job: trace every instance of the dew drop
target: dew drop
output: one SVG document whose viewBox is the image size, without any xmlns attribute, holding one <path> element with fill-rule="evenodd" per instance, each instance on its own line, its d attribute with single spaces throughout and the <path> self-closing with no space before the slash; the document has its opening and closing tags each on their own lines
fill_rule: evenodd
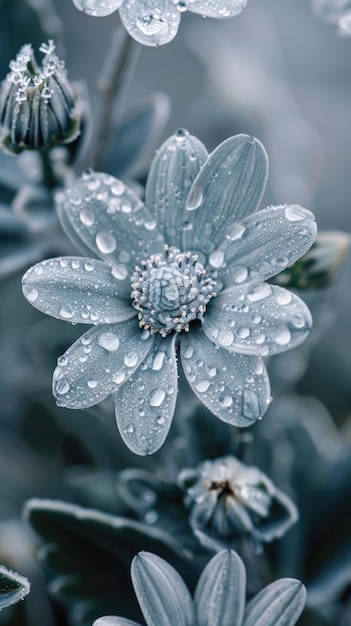
<svg viewBox="0 0 351 626">
<path fill-rule="evenodd" d="M 69 304 L 65 304 L 60 307 L 59 312 L 60 317 L 64 318 L 65 319 L 71 319 L 74 315 L 74 309 Z"/>
<path fill-rule="evenodd" d="M 123 280 L 127 277 L 128 273 L 126 268 L 122 266 L 118 265 L 115 266 L 114 265 L 111 271 L 111 272 L 114 277 L 119 280 Z"/>
<path fill-rule="evenodd" d="M 193 185 L 188 195 L 186 203 L 186 208 L 188 211 L 192 211 L 198 209 L 200 206 L 202 202 L 203 198 L 203 192 L 202 188 L 197 186 Z"/>
<path fill-rule="evenodd" d="M 210 381 L 206 379 L 201 379 L 203 380 L 199 380 L 195 385 L 195 388 L 198 392 L 203 393 L 207 391 L 211 383 Z"/>
<path fill-rule="evenodd" d="M 95 380 L 92 379 L 87 381 L 87 386 L 91 389 L 92 389 L 96 388 L 97 384 L 98 384 L 96 380 Z"/>
<path fill-rule="evenodd" d="M 219 268 L 223 266 L 224 260 L 224 251 L 217 249 L 210 254 L 209 259 L 210 264 L 215 268 Z"/>
<path fill-rule="evenodd" d="M 101 347 L 110 352 L 116 351 L 118 349 L 119 345 L 119 339 L 117 335 L 112 332 L 108 331 L 100 335 L 98 339 L 98 343 Z"/>
<path fill-rule="evenodd" d="M 57 394 L 62 395 L 66 394 L 69 391 L 70 387 L 69 383 L 67 379 L 63 377 L 61 377 L 55 381 L 55 390 Z"/>
<path fill-rule="evenodd" d="M 232 331 L 228 329 L 221 329 L 218 334 L 218 335 L 217 339 L 219 344 L 224 347 L 228 347 L 229 346 L 233 343 L 234 339 L 234 335 Z"/>
<path fill-rule="evenodd" d="M 123 193 L 125 189 L 125 185 L 120 181 L 116 180 L 115 179 L 111 187 L 111 193 L 116 196 L 121 196 Z"/>
<path fill-rule="evenodd" d="M 248 288 L 247 293 L 248 298 L 251 302 L 255 302 L 266 298 L 270 296 L 272 292 L 271 286 L 266 283 L 262 282 L 252 283 Z"/>
<path fill-rule="evenodd" d="M 131 354 L 126 355 L 124 359 L 124 364 L 128 367 L 134 367 L 137 365 L 138 359 L 137 355 L 135 353 L 131 353 Z"/>
<path fill-rule="evenodd" d="M 233 397 L 228 394 L 221 394 L 219 397 L 219 402 L 222 407 L 227 408 L 231 406 L 233 402 Z"/>
<path fill-rule="evenodd" d="M 89 210 L 85 209 L 81 211 L 79 216 L 82 223 L 84 225 L 89 227 L 93 225 L 95 220 L 95 217 L 93 212 Z"/>
<path fill-rule="evenodd" d="M 286 326 L 282 325 L 276 330 L 275 339 L 274 337 L 276 343 L 283 346 L 288 344 L 291 340 L 291 334 L 289 330 Z"/>
<path fill-rule="evenodd" d="M 247 267 L 243 266 L 235 266 L 230 270 L 232 280 L 237 283 L 242 283 L 246 280 L 248 275 L 248 271 Z"/>
<path fill-rule="evenodd" d="M 124 382 L 126 378 L 126 374 L 124 371 L 120 371 L 120 372 L 115 373 L 112 377 L 113 382 L 118 385 L 119 385 Z"/>
<path fill-rule="evenodd" d="M 23 292 L 25 296 L 30 303 L 34 303 L 38 298 L 39 297 L 39 293 L 37 288 L 33 287 L 24 286 L 23 288 Z"/>
<path fill-rule="evenodd" d="M 249 337 L 250 333 L 250 329 L 248 328 L 242 327 L 244 328 L 240 328 L 237 332 L 238 336 L 242 339 L 245 339 Z"/>
<path fill-rule="evenodd" d="M 192 358 L 194 351 L 192 346 L 189 345 L 185 347 L 182 354 L 183 356 L 183 358 L 188 359 Z"/>
<path fill-rule="evenodd" d="M 236 222 L 229 226 L 225 237 L 231 241 L 234 241 L 240 239 L 243 235 L 246 229 L 241 223 L 237 222 Z"/>
<path fill-rule="evenodd" d="M 156 371 L 161 370 L 163 366 L 166 354 L 166 353 L 162 351 L 158 351 L 154 354 L 152 362 L 152 369 Z"/>
<path fill-rule="evenodd" d="M 166 396 L 166 391 L 162 388 L 154 388 L 150 393 L 150 405 L 154 407 L 156 407 L 160 406 L 163 402 Z"/>
<path fill-rule="evenodd" d="M 259 403 L 259 399 L 257 394 L 254 390 L 250 389 L 244 389 L 242 396 L 242 403 L 243 401 L 242 407 L 243 413 L 247 418 L 254 419 L 258 419 L 260 414 Z"/>
<path fill-rule="evenodd" d="M 109 254 L 113 252 L 116 248 L 116 242 L 115 237 L 111 234 L 105 231 L 102 231 L 96 234 L 96 243 L 99 250 L 104 254 Z"/>
<path fill-rule="evenodd" d="M 288 220 L 293 222 L 302 220 L 305 218 L 305 214 L 303 209 L 297 205 L 292 205 L 285 208 L 285 216 Z"/>
<path fill-rule="evenodd" d="M 279 292 L 276 297 L 276 302 L 280 305 L 287 305 L 291 303 L 292 299 L 292 295 L 289 291 L 285 290 L 283 290 Z"/>
</svg>

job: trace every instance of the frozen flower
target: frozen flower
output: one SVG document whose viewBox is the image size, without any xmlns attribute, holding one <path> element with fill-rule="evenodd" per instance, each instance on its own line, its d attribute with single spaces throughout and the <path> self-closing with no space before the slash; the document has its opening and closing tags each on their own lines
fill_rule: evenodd
<svg viewBox="0 0 351 626">
<path fill-rule="evenodd" d="M 79 133 L 79 117 L 72 89 L 67 79 L 64 64 L 56 55 L 53 41 L 49 40 L 48 44 L 43 43 L 39 48 L 43 55 L 42 67 L 37 65 L 31 45 L 24 45 L 10 65 L 10 72 L 2 83 L 0 93 L 0 121 L 2 136 L 1 147 L 12 154 L 20 153 L 24 149 L 47 149 L 56 144 L 68 143 L 76 139 Z"/>
<path fill-rule="evenodd" d="M 300 344 L 307 336 L 312 323 L 309 310 L 299 298 L 283 288 L 264 282 L 292 263 L 309 249 L 315 237 L 316 227 L 312 213 L 296 205 L 271 207 L 256 213 L 265 187 L 267 175 L 267 156 L 260 142 L 246 135 L 238 135 L 223 142 L 209 155 L 199 140 L 182 129 L 163 144 L 152 163 L 146 187 L 146 205 L 120 181 L 109 175 L 89 171 L 58 196 L 58 210 L 62 224 L 76 245 L 93 258 L 69 257 L 49 259 L 31 268 L 23 277 L 23 292 L 28 301 L 41 311 L 63 320 L 97 325 L 71 346 L 59 360 L 53 379 L 53 390 L 59 405 L 76 409 L 92 406 L 115 392 L 117 424 L 124 442 L 137 454 L 150 454 L 160 448 L 168 433 L 174 412 L 178 385 L 176 351 L 178 343 L 184 372 L 195 394 L 221 420 L 239 427 L 250 426 L 265 413 L 270 401 L 269 382 L 262 357 L 284 351 Z"/>
<path fill-rule="evenodd" d="M 233 17 L 239 14 L 247 4 L 247 0 L 124 0 L 73 0 L 76 7 L 91 16 L 107 16 L 119 9 L 121 21 L 129 33 L 134 39 L 142 44 L 152 46 L 161 45 L 167 43 L 173 39 L 177 33 L 182 12 L 189 11 L 200 14 L 205 17 L 210 17 L 223 19 Z"/>
<path fill-rule="evenodd" d="M 161 558 L 148 552 L 141 552 L 132 560 L 131 571 L 133 587 L 146 623 L 150 626 L 234 626 L 294 626 L 304 607 L 306 595 L 304 586 L 297 579 L 285 578 L 275 581 L 263 589 L 245 606 L 246 574 L 244 564 L 234 551 L 224 551 L 212 558 L 201 574 L 192 599 L 184 581 L 174 568 Z M 140 626 L 135 622 L 121 617 L 105 616 L 95 620 L 93 626 Z"/>
<path fill-rule="evenodd" d="M 339 34 L 344 35 L 351 35 L 351 0 L 312 0 L 312 5 L 317 15 L 326 21 L 333 24 L 338 24 L 339 30 Z"/>
<path fill-rule="evenodd" d="M 269 478 L 256 467 L 246 466 L 231 455 L 211 461 L 206 461 L 194 469 L 183 469 L 178 478 L 179 485 L 186 491 L 185 504 L 190 510 L 190 523 L 201 542 L 214 549 L 229 547 L 243 534 L 251 536 L 259 547 L 262 542 L 269 542 L 281 536 L 297 521 L 298 515 L 295 505 L 284 493 L 277 489 Z"/>
</svg>

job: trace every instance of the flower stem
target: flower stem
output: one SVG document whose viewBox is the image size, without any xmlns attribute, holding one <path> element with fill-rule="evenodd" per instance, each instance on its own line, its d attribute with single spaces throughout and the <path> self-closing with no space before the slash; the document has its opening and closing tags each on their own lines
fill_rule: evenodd
<svg viewBox="0 0 351 626">
<path fill-rule="evenodd" d="M 54 170 L 52 160 L 50 155 L 50 151 L 44 150 L 38 150 L 37 152 L 39 156 L 41 161 L 42 173 L 42 183 L 47 189 L 51 190 L 58 186 L 59 184 L 57 177 Z"/>
<path fill-rule="evenodd" d="M 99 169 L 105 159 L 111 137 L 111 128 L 116 122 L 116 109 L 118 105 L 117 118 L 121 117 L 126 89 L 129 83 L 136 64 L 137 59 L 140 49 L 140 45 L 132 39 L 121 24 L 113 38 L 112 45 L 106 61 L 102 77 L 99 84 L 99 89 L 101 96 L 101 100 L 100 111 L 96 129 L 95 138 L 93 142 L 93 152 L 91 160 L 91 164 L 94 169 Z"/>
</svg>

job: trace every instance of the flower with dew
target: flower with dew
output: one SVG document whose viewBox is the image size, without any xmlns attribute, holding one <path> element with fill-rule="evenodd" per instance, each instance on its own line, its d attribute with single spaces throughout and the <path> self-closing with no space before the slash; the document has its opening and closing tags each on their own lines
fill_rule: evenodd
<svg viewBox="0 0 351 626">
<path fill-rule="evenodd" d="M 327 22 L 338 25 L 340 35 L 351 35 L 351 0 L 312 0 L 312 6 L 317 15 Z"/>
<path fill-rule="evenodd" d="M 182 12 L 188 11 L 201 14 L 202 16 L 222 19 L 237 16 L 245 7 L 248 0 L 73 0 L 76 7 L 90 16 L 108 16 L 118 9 L 122 23 L 128 32 L 135 40 L 144 45 L 155 46 L 165 44 L 172 40 L 177 33 Z"/>
<path fill-rule="evenodd" d="M 195 533 L 204 545 L 216 550 L 231 547 L 244 535 L 251 536 L 259 548 L 262 542 L 270 542 L 277 538 L 282 537 L 298 518 L 297 510 L 290 498 L 280 491 L 266 475 L 256 467 L 244 465 L 232 455 L 211 461 L 205 461 L 196 468 L 181 470 L 177 481 L 185 493 L 185 503 L 190 512 L 190 522 Z"/>
<path fill-rule="evenodd" d="M 225 140 L 209 156 L 201 141 L 181 129 L 163 144 L 153 160 L 147 182 L 145 204 L 122 182 L 109 175 L 88 171 L 57 197 L 58 212 L 63 226 L 74 243 L 91 258 L 65 257 L 46 260 L 29 269 L 23 279 L 23 292 L 28 301 L 42 312 L 66 321 L 95 325 L 60 357 L 53 378 L 53 391 L 59 406 L 78 409 L 93 406 L 114 392 L 117 423 L 123 440 L 137 455 L 151 454 L 160 448 L 168 433 L 174 413 L 178 386 L 176 351 L 178 345 L 185 375 L 195 394 L 220 419 L 235 426 L 248 427 L 263 416 L 270 402 L 270 388 L 263 358 L 297 346 L 307 337 L 312 322 L 310 312 L 300 298 L 281 287 L 264 282 L 291 264 L 308 250 L 315 238 L 316 226 L 312 213 L 296 205 L 284 205 L 257 211 L 267 180 L 267 154 L 259 141 L 246 135 L 238 135 Z"/>
<path fill-rule="evenodd" d="M 131 573 L 133 587 L 147 626 L 232 626 L 295 626 L 305 604 L 306 592 L 300 581 L 290 578 L 279 579 L 261 590 L 249 603 L 245 604 L 246 586 L 246 574 L 243 562 L 234 551 L 224 551 L 213 557 L 202 572 L 196 587 L 193 600 L 183 580 L 176 570 L 163 559 L 149 552 L 141 552 L 132 560 Z M 103 616 L 94 621 L 93 626 L 141 626 L 132 620 L 115 616 Z"/>
<path fill-rule="evenodd" d="M 50 39 L 47 44 L 43 43 L 38 50 L 44 54 L 42 64 L 38 67 L 31 44 L 23 46 L 14 60 L 10 62 L 10 72 L 2 83 L 0 93 L 0 104 L 1 146 L 5 151 L 16 154 L 25 149 L 48 149 L 57 144 L 68 143 L 76 139 L 79 134 L 80 114 L 72 87 L 68 81 L 64 63 L 56 55 L 54 42 Z"/>
</svg>

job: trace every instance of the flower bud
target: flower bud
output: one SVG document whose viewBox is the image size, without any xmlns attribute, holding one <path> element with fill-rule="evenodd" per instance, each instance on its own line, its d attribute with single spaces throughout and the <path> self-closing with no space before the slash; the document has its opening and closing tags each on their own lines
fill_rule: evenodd
<svg viewBox="0 0 351 626">
<path fill-rule="evenodd" d="M 10 62 L 10 72 L 2 83 L 0 93 L 0 101 L 1 147 L 12 154 L 16 154 L 25 149 L 41 150 L 50 148 L 56 144 L 68 143 L 76 139 L 79 133 L 79 117 L 72 89 L 67 79 L 64 63 L 56 56 L 54 42 L 50 39 L 48 44 L 43 43 L 38 50 L 44 54 L 41 67 L 37 65 L 31 44 L 22 47 L 15 60 Z"/>
<path fill-rule="evenodd" d="M 298 518 L 297 510 L 290 498 L 276 488 L 270 479 L 256 467 L 246 466 L 233 457 L 229 456 L 200 464 L 196 469 L 183 469 L 178 478 L 178 483 L 185 492 L 185 504 L 190 510 L 190 523 L 195 533 L 203 544 L 215 550 L 233 547 L 240 537 L 249 535 L 258 548 L 264 542 L 269 542 L 283 535 Z"/>
<path fill-rule="evenodd" d="M 350 248 L 350 234 L 339 231 L 320 231 L 317 235 L 315 241 L 309 251 L 303 256 L 293 265 L 285 270 L 274 278 L 275 283 L 288 288 L 305 289 L 314 289 L 328 286 L 333 280 L 337 272 L 344 264 L 348 256 Z"/>
</svg>

